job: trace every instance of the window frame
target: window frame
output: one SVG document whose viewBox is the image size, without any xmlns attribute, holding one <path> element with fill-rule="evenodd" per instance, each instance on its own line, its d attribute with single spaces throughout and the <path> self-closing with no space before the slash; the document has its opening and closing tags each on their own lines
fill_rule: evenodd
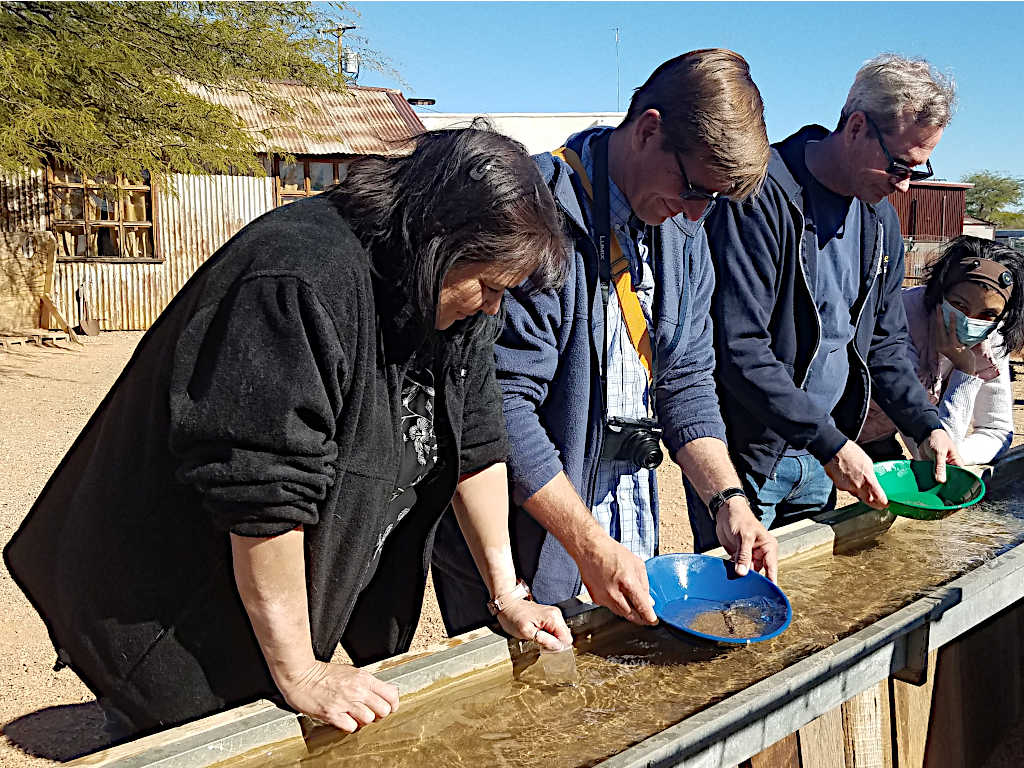
<svg viewBox="0 0 1024 768">
<path fill-rule="evenodd" d="M 263 155 L 264 168 L 268 170 L 268 174 L 274 179 L 274 208 L 306 198 L 322 194 L 324 190 L 312 190 L 312 183 L 310 173 L 310 163 L 332 163 L 333 177 L 332 184 L 336 184 L 345 177 L 341 170 L 354 158 L 344 155 L 295 155 L 295 163 L 287 163 L 301 166 L 303 171 L 303 181 L 301 190 L 284 190 L 281 173 L 281 166 L 285 164 L 282 157 L 276 155 L 271 158 Z"/>
<path fill-rule="evenodd" d="M 167 261 L 161 254 L 157 223 L 158 219 L 157 182 L 151 176 L 149 184 L 129 183 L 123 175 L 116 175 L 113 185 L 118 192 L 114 201 L 117 211 L 116 219 L 106 220 L 89 217 L 89 196 L 91 190 L 102 194 L 103 187 L 95 183 L 90 184 L 90 179 L 83 173 L 74 169 L 59 169 L 49 163 L 46 167 L 47 199 L 49 210 L 49 229 L 58 239 L 58 252 L 56 258 L 57 263 L 163 263 Z M 90 234 L 100 230 L 112 230 L 117 232 L 118 250 L 123 253 L 127 233 L 148 229 L 152 256 L 115 256 L 92 254 L 65 256 L 59 242 L 61 232 L 80 229 L 88 241 Z M 59 207 L 56 194 L 61 190 L 82 190 L 82 217 L 77 219 L 58 218 Z M 127 195 L 139 191 L 145 192 L 150 215 L 149 219 L 144 221 L 126 221 L 123 214 Z M 77 175 L 81 180 L 77 182 L 60 181 L 55 177 L 58 169 Z"/>
</svg>

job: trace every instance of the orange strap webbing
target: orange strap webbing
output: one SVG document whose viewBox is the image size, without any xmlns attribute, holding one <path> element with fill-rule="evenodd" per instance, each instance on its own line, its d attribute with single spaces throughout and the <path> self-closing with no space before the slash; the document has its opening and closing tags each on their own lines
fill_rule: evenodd
<svg viewBox="0 0 1024 768">
<path fill-rule="evenodd" d="M 628 261 L 622 250 L 617 238 L 611 234 L 611 258 L 610 271 L 629 338 L 637 352 L 651 382 L 652 372 L 652 354 L 650 338 L 647 323 L 638 297 L 633 287 Z M 561 147 L 551 153 L 567 162 L 579 176 L 589 198 L 593 201 L 593 190 L 591 182 L 578 156 L 573 150 L 566 147 Z"/>
</svg>

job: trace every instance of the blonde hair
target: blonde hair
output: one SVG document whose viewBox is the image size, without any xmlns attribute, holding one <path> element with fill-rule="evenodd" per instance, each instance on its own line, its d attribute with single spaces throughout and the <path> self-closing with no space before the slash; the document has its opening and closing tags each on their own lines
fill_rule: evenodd
<svg viewBox="0 0 1024 768">
<path fill-rule="evenodd" d="M 897 132 L 908 124 L 939 127 L 945 127 L 951 120 L 955 107 L 955 84 L 951 75 L 944 75 L 923 58 L 909 58 L 886 52 L 866 62 L 857 73 L 842 111 L 837 130 L 841 130 L 849 116 L 857 110 L 867 113 L 885 134 Z"/>
<path fill-rule="evenodd" d="M 704 49 L 689 52 L 665 62 L 654 71 L 643 85 L 635 90 L 624 123 L 628 123 L 652 108 L 660 111 L 667 150 L 682 153 L 695 152 L 714 175 L 733 182 L 728 195 L 741 201 L 759 188 L 766 174 L 770 151 L 764 120 L 764 108 L 759 90 L 751 78 L 748 64 L 742 56 L 727 49 Z"/>
</svg>

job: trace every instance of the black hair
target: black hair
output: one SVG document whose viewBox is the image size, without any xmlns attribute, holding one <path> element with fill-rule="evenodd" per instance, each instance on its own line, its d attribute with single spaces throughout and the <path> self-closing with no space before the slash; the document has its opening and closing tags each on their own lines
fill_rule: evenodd
<svg viewBox="0 0 1024 768">
<path fill-rule="evenodd" d="M 998 329 L 1003 339 L 1002 350 L 1008 354 L 1017 354 L 1024 348 L 1024 253 L 991 240 L 965 235 L 961 235 L 949 241 L 939 256 L 925 267 L 925 289 L 924 306 L 931 313 L 943 300 L 947 290 L 961 281 L 955 279 L 957 266 L 963 259 L 972 258 L 992 260 L 1002 265 L 1011 273 L 1013 281 L 1012 289 L 1004 310 L 999 319 Z"/>
<path fill-rule="evenodd" d="M 445 276 L 454 265 L 472 263 L 500 263 L 511 272 L 531 274 L 530 283 L 536 291 L 558 287 L 564 279 L 568 251 L 560 217 L 551 194 L 523 145 L 494 131 L 484 120 L 477 118 L 469 128 L 429 131 L 414 137 L 411 154 L 397 157 L 368 156 L 351 162 L 345 179 L 329 192 L 370 254 L 375 272 L 404 291 L 425 327 L 432 329 Z M 472 336 L 499 331 L 500 324 L 479 313 L 456 324 L 459 332 Z"/>
</svg>

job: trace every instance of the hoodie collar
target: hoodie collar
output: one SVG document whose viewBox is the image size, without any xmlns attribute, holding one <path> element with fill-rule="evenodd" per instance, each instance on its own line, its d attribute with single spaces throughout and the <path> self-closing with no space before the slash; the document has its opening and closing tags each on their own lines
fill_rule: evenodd
<svg viewBox="0 0 1024 768">
<path fill-rule="evenodd" d="M 811 141 L 821 141 L 831 133 L 821 125 L 812 124 L 804 127 L 782 141 L 772 145 L 776 151 L 772 153 L 769 163 L 768 173 L 783 189 L 791 197 L 800 194 L 801 186 L 798 178 L 806 177 L 808 173 L 804 153 L 806 144 Z"/>
</svg>

